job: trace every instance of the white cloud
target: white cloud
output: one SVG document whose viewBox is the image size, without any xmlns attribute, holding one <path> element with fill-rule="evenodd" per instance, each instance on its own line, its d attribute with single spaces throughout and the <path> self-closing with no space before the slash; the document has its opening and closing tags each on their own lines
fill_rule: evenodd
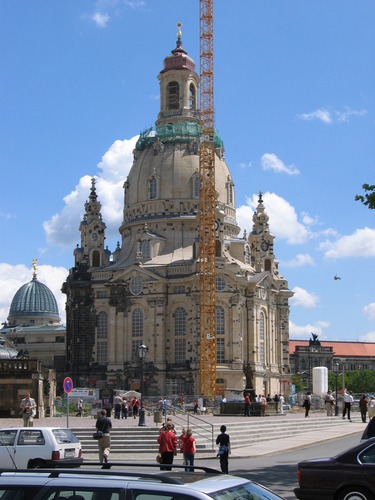
<svg viewBox="0 0 375 500">
<path fill-rule="evenodd" d="M 302 244 L 313 238 L 313 234 L 308 227 L 303 222 L 299 222 L 297 214 L 293 206 L 284 199 L 274 193 L 264 193 L 263 198 L 266 211 L 269 216 L 270 232 L 278 238 L 286 241 L 290 244 Z M 253 194 L 252 198 L 247 199 L 247 205 L 243 205 L 237 208 L 236 214 L 237 220 L 243 231 L 245 228 L 248 234 L 252 229 L 252 216 L 258 204 L 258 195 Z"/>
<path fill-rule="evenodd" d="M 324 253 L 325 258 L 334 259 L 353 257 L 375 257 L 375 229 L 364 227 L 366 228 L 356 230 L 353 234 L 340 237 L 335 241 L 326 241 L 321 243 L 319 247 Z"/>
<path fill-rule="evenodd" d="M 107 27 L 110 17 L 107 13 L 97 12 L 95 12 L 91 17 L 91 18 L 98 27 L 103 28 Z"/>
<path fill-rule="evenodd" d="M 289 324 L 289 333 L 291 339 L 298 339 L 302 340 L 306 339 L 306 340 L 311 338 L 311 333 L 317 334 L 320 337 L 324 337 L 324 330 L 330 326 L 330 323 L 326 321 L 319 321 L 313 324 L 309 324 L 302 326 L 297 325 L 290 321 Z"/>
<path fill-rule="evenodd" d="M 282 266 L 285 267 L 293 268 L 298 267 L 303 267 L 307 265 L 315 266 L 315 262 L 313 258 L 308 254 L 297 254 L 293 260 L 289 261 L 282 261 Z"/>
<path fill-rule="evenodd" d="M 282 160 L 272 153 L 265 153 L 261 158 L 261 164 L 264 171 L 270 170 L 279 173 L 285 173 L 289 175 L 295 175 L 300 174 L 300 172 L 295 165 L 285 165 Z"/>
<path fill-rule="evenodd" d="M 21 265 L 12 265 L 5 263 L 0 263 L 0 287 L 1 291 L 0 298 L 0 322 L 2 323 L 7 320 L 12 299 L 21 286 L 31 281 L 32 277 L 32 272 L 31 268 Z M 59 311 L 61 322 L 65 324 L 65 308 L 66 296 L 61 291 L 62 285 L 68 275 L 68 270 L 62 267 L 46 265 L 38 266 L 37 275 L 38 280 L 50 288 L 56 299 Z"/>
<path fill-rule="evenodd" d="M 364 335 L 359 338 L 360 343 L 361 342 L 375 342 L 375 331 L 372 331 Z"/>
<path fill-rule="evenodd" d="M 346 107 L 345 106 L 344 111 L 330 111 L 324 108 L 316 110 L 310 113 L 306 113 L 298 115 L 298 118 L 308 121 L 314 120 L 318 120 L 323 122 L 327 124 L 338 123 L 348 123 L 350 118 L 354 116 L 364 116 L 367 114 L 367 110 L 363 109 L 357 110 Z"/>
<path fill-rule="evenodd" d="M 355 116 L 364 116 L 367 114 L 367 110 L 364 109 L 360 110 L 354 110 L 350 108 L 346 107 L 344 112 L 340 112 L 336 111 L 337 121 L 341 123 L 345 123 L 348 122 L 350 117 Z"/>
<path fill-rule="evenodd" d="M 113 143 L 107 152 L 103 155 L 102 160 L 98 165 L 101 171 L 96 178 L 96 190 L 99 200 L 102 204 L 102 211 L 103 219 L 107 226 L 106 237 L 118 237 L 118 228 L 122 222 L 123 212 L 123 184 L 130 170 L 133 160 L 132 152 L 139 135 L 127 140 L 118 140 Z M 92 176 L 86 175 L 81 178 L 73 191 L 64 197 L 64 206 L 58 214 L 53 215 L 51 219 L 44 221 L 43 225 L 48 243 L 63 247 L 72 247 L 80 238 L 78 230 L 84 211 L 84 205 L 90 193 Z"/>
<path fill-rule="evenodd" d="M 373 320 L 375 320 L 375 302 L 374 302 L 365 306 L 363 309 L 364 314 L 370 319 Z"/>
<path fill-rule="evenodd" d="M 308 291 L 304 289 L 299 287 L 295 287 L 292 291 L 294 292 L 294 296 L 290 300 L 290 306 L 299 306 L 307 308 L 312 308 L 316 307 L 318 302 L 319 302 L 319 298 L 315 294 Z"/>
<path fill-rule="evenodd" d="M 323 122 L 327 124 L 331 124 L 333 120 L 331 114 L 328 110 L 324 109 L 319 109 L 310 113 L 306 113 L 298 115 L 299 119 L 310 121 L 315 119 Z"/>
</svg>

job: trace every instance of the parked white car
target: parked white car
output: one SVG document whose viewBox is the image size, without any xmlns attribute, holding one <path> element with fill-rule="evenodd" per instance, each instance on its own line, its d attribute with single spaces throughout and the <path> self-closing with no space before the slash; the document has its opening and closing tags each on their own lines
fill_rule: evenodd
<svg viewBox="0 0 375 500">
<path fill-rule="evenodd" d="M 0 428 L 0 463 L 3 468 L 13 468 L 17 469 L 22 468 L 52 467 L 58 465 L 62 465 L 67 462 L 79 465 L 83 462 L 81 443 L 69 428 L 40 427 Z"/>
</svg>

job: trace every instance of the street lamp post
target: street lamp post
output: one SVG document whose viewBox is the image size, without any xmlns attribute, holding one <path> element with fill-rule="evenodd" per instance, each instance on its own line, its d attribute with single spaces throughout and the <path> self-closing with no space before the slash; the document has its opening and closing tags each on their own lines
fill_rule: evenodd
<svg viewBox="0 0 375 500">
<path fill-rule="evenodd" d="M 138 426 L 146 426 L 145 419 L 145 411 L 143 402 L 144 390 L 144 360 L 147 352 L 147 348 L 142 342 L 138 347 L 138 353 L 140 361 L 141 371 L 141 398 L 139 414 L 139 419 Z"/>
<path fill-rule="evenodd" d="M 335 376 L 335 392 L 336 390 L 335 399 L 335 416 L 338 416 L 339 412 L 338 405 L 338 382 L 339 368 L 339 364 L 340 363 L 336 362 L 333 367 Z"/>
</svg>

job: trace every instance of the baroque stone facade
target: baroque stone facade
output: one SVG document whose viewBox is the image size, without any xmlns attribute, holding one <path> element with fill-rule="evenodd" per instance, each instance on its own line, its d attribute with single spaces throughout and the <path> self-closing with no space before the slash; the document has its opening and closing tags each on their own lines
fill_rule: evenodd
<svg viewBox="0 0 375 500">
<path fill-rule="evenodd" d="M 199 81 L 194 62 L 183 48 L 179 35 L 176 48 L 164 59 L 164 67 L 159 74 L 160 88 L 160 108 L 155 127 L 141 134 L 134 151 L 134 163 L 124 185 L 123 221 L 120 227 L 121 241 L 112 255 L 105 246 L 105 229 L 94 178 L 80 227 L 81 245 L 74 250 L 75 263 L 62 287 L 67 299 L 67 372 L 74 378 L 76 386 L 93 387 L 140 388 L 139 344 L 143 342 L 148 348 L 144 366 L 146 395 L 197 394 L 199 372 L 199 319 L 198 246 L 197 221 L 199 201 L 199 111 L 197 105 Z M 240 230 L 236 220 L 234 181 L 224 158 L 224 146 L 221 138 L 215 135 L 215 169 L 217 198 L 216 233 L 217 301 L 216 305 L 217 341 L 217 394 L 230 390 L 241 391 L 247 387 L 257 393 L 288 393 L 290 372 L 289 359 L 289 299 L 292 295 L 286 280 L 280 275 L 274 253 L 274 237 L 269 231 L 269 219 L 260 193 L 257 208 L 253 216 L 253 230 L 249 236 L 238 237 Z"/>
</svg>

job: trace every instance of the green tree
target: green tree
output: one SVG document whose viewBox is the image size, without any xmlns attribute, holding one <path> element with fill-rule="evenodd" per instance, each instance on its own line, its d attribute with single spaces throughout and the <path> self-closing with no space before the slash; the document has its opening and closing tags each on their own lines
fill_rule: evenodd
<svg viewBox="0 0 375 500">
<path fill-rule="evenodd" d="M 366 206 L 370 209 L 375 209 L 375 185 L 363 184 L 362 187 L 365 192 L 370 192 L 363 195 L 356 195 L 355 197 L 355 201 L 360 201 Z"/>
<path fill-rule="evenodd" d="M 347 388 L 351 391 L 356 394 L 375 393 L 375 372 L 371 370 L 361 370 L 357 371 L 349 372 L 345 374 L 345 383 Z"/>
</svg>

